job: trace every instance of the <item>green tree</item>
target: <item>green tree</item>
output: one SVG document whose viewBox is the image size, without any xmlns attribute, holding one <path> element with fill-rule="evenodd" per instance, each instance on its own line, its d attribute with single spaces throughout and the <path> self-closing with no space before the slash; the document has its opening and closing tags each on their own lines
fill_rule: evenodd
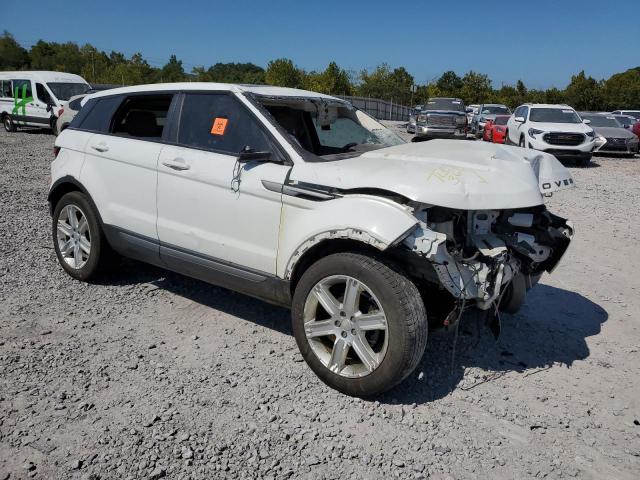
<svg viewBox="0 0 640 480">
<path fill-rule="evenodd" d="M 441 96 L 455 97 L 459 97 L 461 93 L 461 90 L 464 85 L 462 80 L 455 72 L 451 71 L 447 71 L 442 74 L 441 77 L 436 80 L 435 86 L 436 86 Z"/>
<path fill-rule="evenodd" d="M 591 77 L 587 77 L 583 70 L 576 75 L 572 76 L 571 81 L 565 90 L 564 95 L 566 102 L 574 108 L 578 110 L 596 110 L 600 109 L 603 103 L 602 98 L 602 87 L 601 83 Z"/>
<path fill-rule="evenodd" d="M 466 104 L 478 104 L 488 102 L 489 98 L 492 93 L 491 82 L 488 75 L 470 71 L 465 74 L 461 81 L 463 86 L 460 89 L 460 95 Z"/>
<path fill-rule="evenodd" d="M 186 77 L 182 63 L 182 61 L 177 59 L 176 55 L 172 54 L 169 59 L 168 63 L 164 65 L 161 69 L 159 73 L 160 81 L 165 82 L 179 82 L 184 81 Z"/>
<path fill-rule="evenodd" d="M 621 73 L 615 74 L 605 81 L 603 87 L 603 103 L 605 108 L 613 110 L 621 108 L 640 109 L 640 66 Z"/>
<path fill-rule="evenodd" d="M 396 103 L 410 104 L 411 98 L 411 88 L 414 82 L 413 77 L 408 73 L 404 67 L 400 67 L 393 70 L 386 64 L 382 64 L 376 68 L 372 73 L 365 70 L 360 73 L 360 84 L 357 89 L 359 95 L 363 96 L 388 100 L 392 100 Z"/>
<path fill-rule="evenodd" d="M 295 88 L 299 88 L 303 87 L 303 74 L 293 63 L 290 59 L 282 58 L 281 59 L 271 60 L 268 64 L 265 76 L 266 83 L 270 85 Z"/>
<path fill-rule="evenodd" d="M 0 38 L 0 70 L 18 70 L 29 67 L 29 56 L 27 50 L 20 46 L 9 32 L 5 30 L 3 34 Z"/>
</svg>

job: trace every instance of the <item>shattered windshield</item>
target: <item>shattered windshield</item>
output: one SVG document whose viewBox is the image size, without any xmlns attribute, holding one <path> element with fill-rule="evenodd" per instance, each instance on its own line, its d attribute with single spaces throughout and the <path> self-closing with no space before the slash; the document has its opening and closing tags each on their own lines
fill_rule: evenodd
<svg viewBox="0 0 640 480">
<path fill-rule="evenodd" d="M 317 99 L 266 99 L 260 101 L 280 127 L 286 131 L 291 142 L 312 154 L 326 159 L 335 158 L 347 158 L 359 155 L 367 151 L 393 146 L 405 143 L 400 137 L 369 115 L 343 102 L 321 101 Z"/>
</svg>

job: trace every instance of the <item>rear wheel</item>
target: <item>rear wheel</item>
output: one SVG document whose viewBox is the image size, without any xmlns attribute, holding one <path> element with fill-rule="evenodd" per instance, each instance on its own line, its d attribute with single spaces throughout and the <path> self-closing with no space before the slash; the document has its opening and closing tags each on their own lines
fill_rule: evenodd
<svg viewBox="0 0 640 480">
<path fill-rule="evenodd" d="M 6 131 L 9 132 L 16 132 L 16 126 L 12 119 L 10 115 L 8 115 L 8 114 L 4 116 L 3 121 L 3 125 Z"/>
<path fill-rule="evenodd" d="M 53 216 L 52 232 L 54 247 L 59 263 L 68 274 L 74 278 L 81 280 L 87 280 L 95 276 L 102 270 L 109 252 L 109 247 L 105 239 L 97 218 L 97 213 L 92 205 L 83 193 L 75 191 L 66 194 L 60 199 L 55 208 Z"/>
<path fill-rule="evenodd" d="M 300 352 L 309 366 L 324 383 L 347 395 L 364 396 L 380 393 L 398 384 L 414 370 L 423 355 L 426 344 L 428 327 L 425 308 L 417 288 L 407 277 L 374 258 L 355 253 L 338 253 L 326 257 L 313 264 L 303 275 L 295 290 L 292 311 L 293 330 Z"/>
</svg>

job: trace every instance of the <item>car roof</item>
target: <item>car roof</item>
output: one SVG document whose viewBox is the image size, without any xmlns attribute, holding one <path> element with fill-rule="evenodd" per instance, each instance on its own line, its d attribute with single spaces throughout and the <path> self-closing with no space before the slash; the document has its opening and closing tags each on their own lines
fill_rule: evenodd
<svg viewBox="0 0 640 480">
<path fill-rule="evenodd" d="M 236 84 L 208 82 L 181 82 L 177 83 L 163 83 L 131 86 L 111 89 L 97 92 L 91 95 L 92 98 L 122 94 L 145 92 L 182 90 L 199 91 L 227 91 L 239 93 L 252 93 L 258 95 L 273 97 L 304 97 L 319 98 L 328 100 L 344 102 L 344 100 L 320 93 L 299 89 L 262 85 Z"/>
<path fill-rule="evenodd" d="M 0 73 L 0 78 L 30 79 L 35 78 L 45 82 L 62 82 L 83 83 L 88 84 L 84 78 L 78 75 L 64 72 L 48 71 L 5 71 Z"/>
<path fill-rule="evenodd" d="M 550 108 L 567 109 L 569 108 L 573 110 L 573 108 L 568 105 L 564 104 L 553 104 L 533 103 L 527 103 L 523 104 L 523 105 L 531 107 L 540 108 Z"/>
</svg>

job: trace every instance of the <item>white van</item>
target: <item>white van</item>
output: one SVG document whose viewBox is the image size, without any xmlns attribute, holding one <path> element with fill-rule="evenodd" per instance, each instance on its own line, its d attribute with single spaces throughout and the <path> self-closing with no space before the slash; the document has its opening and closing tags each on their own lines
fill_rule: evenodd
<svg viewBox="0 0 640 480">
<path fill-rule="evenodd" d="M 7 132 L 15 132 L 17 127 L 30 126 L 49 128 L 54 129 L 58 111 L 71 97 L 86 92 L 90 87 L 87 82 L 81 76 L 62 72 L 44 71 L 17 71 L 15 72 L 0 72 L 0 118 Z"/>
</svg>

